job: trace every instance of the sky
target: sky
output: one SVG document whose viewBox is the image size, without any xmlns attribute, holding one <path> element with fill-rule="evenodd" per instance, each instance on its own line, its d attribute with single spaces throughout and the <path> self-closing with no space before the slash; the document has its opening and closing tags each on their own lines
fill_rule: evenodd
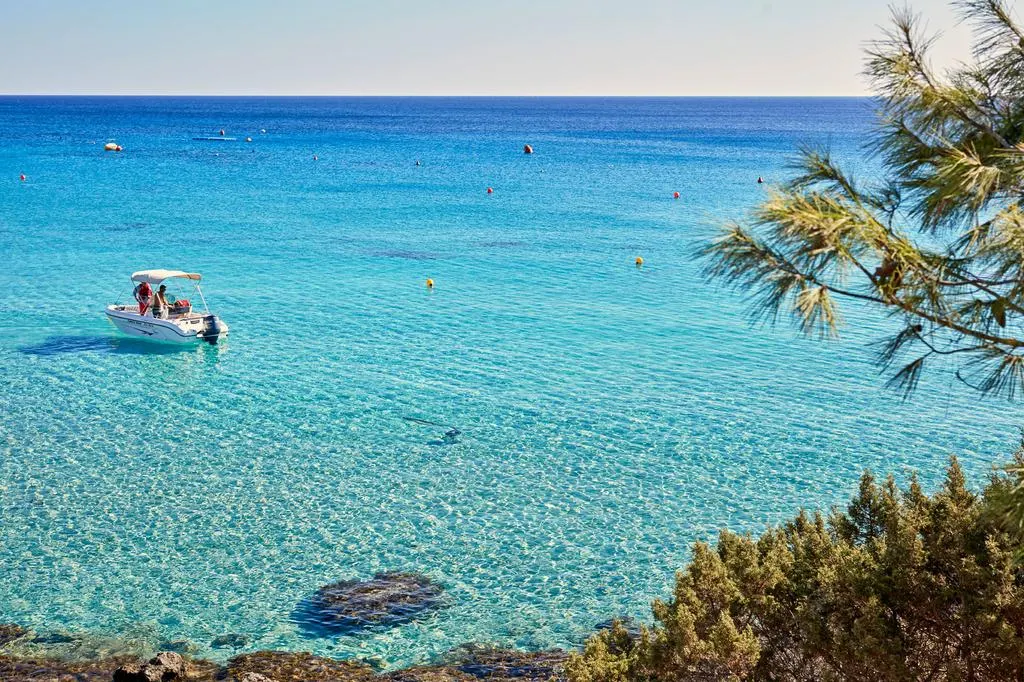
<svg viewBox="0 0 1024 682">
<path fill-rule="evenodd" d="M 5 65 L 0 70 L 0 94 L 396 95 L 656 95 L 843 96 L 868 94 L 862 75 L 863 49 L 888 21 L 890 0 L 504 0 L 290 0 L 0 0 L 0 39 Z M 928 28 L 945 34 L 932 57 L 939 67 L 968 58 L 969 34 L 945 0 L 912 0 L 911 7 L 926 17 Z"/>
</svg>

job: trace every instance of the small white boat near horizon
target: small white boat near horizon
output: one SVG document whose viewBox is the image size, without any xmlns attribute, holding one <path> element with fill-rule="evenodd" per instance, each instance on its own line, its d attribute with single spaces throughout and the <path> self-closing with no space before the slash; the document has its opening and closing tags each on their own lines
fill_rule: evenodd
<svg viewBox="0 0 1024 682">
<path fill-rule="evenodd" d="M 199 283 L 202 278 L 200 274 L 175 270 L 153 269 L 132 273 L 134 304 L 111 304 L 106 307 L 106 315 L 117 328 L 126 334 L 158 341 L 177 343 L 188 343 L 203 341 L 213 344 L 228 334 L 229 326 L 209 310 Z M 159 286 L 168 280 L 182 280 L 195 283 L 192 296 L 198 296 L 204 310 L 198 311 L 193 309 L 190 298 L 176 298 L 172 292 L 168 297 L 169 304 L 166 308 L 153 306 L 142 302 L 149 296 L 140 296 L 140 291 Z"/>
</svg>

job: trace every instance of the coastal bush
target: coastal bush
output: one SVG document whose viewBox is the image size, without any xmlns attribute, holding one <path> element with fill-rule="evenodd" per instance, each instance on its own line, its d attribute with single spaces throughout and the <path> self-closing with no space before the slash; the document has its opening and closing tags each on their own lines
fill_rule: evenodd
<svg viewBox="0 0 1024 682">
<path fill-rule="evenodd" d="M 808 333 L 831 335 L 838 329 L 843 301 L 855 302 L 879 318 L 899 321 L 880 345 L 879 364 L 892 371 L 890 384 L 909 392 L 915 388 L 925 367 L 940 363 L 965 383 L 983 392 L 1014 397 L 1024 386 L 1024 205 L 1024 33 L 1004 0 L 960 0 L 953 3 L 974 30 L 973 59 L 943 73 L 929 65 L 929 50 L 934 38 L 923 33 L 921 20 L 907 9 L 895 9 L 893 27 L 869 48 L 866 68 L 880 109 L 871 149 L 881 166 L 877 178 L 856 179 L 844 171 L 825 150 L 805 149 L 796 164 L 794 179 L 770 191 L 748 224 L 731 223 L 702 252 L 708 263 L 708 275 L 753 293 L 755 315 L 768 318 L 791 317 Z"/>
<path fill-rule="evenodd" d="M 880 483 L 869 471 L 861 477 L 859 489 L 845 510 L 834 509 L 830 514 L 800 512 L 791 520 L 756 537 L 723 531 L 715 547 L 696 542 L 689 565 L 677 574 L 672 599 L 653 602 L 654 624 L 635 635 L 620 626 L 598 633 L 566 665 L 571 682 L 681 682 L 689 680 L 1024 680 L 1024 569 L 1013 557 L 1020 544 L 1005 532 L 996 502 L 1023 479 L 1020 472 L 994 475 L 980 496 L 969 490 L 955 457 L 947 468 L 944 485 L 934 495 L 926 495 L 914 477 L 902 491 L 891 476 Z M 1024 466 L 1024 448 L 1016 454 L 1017 466 Z"/>
</svg>

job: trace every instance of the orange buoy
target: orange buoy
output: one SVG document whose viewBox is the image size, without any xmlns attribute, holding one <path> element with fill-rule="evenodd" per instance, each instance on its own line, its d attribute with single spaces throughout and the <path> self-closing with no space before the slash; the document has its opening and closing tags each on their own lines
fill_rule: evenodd
<svg viewBox="0 0 1024 682">
<path fill-rule="evenodd" d="M 426 285 L 428 289 L 432 289 L 434 286 L 434 282 L 432 279 L 428 278 L 426 281 Z"/>
<path fill-rule="evenodd" d="M 533 153 L 533 149 L 530 144 L 525 144 L 523 148 L 524 153 L 527 154 L 531 154 Z"/>
<path fill-rule="evenodd" d="M 20 173 L 20 181 L 26 181 L 26 176 L 23 172 L 21 175 Z"/>
<path fill-rule="evenodd" d="M 635 264 L 638 268 L 642 266 L 644 262 L 643 258 L 638 256 L 635 260 Z"/>
<path fill-rule="evenodd" d="M 673 194 L 673 198 L 675 199 L 679 199 L 680 197 L 680 193 L 677 191 L 676 190 Z"/>
<path fill-rule="evenodd" d="M 493 194 L 494 191 L 492 187 L 488 187 L 486 191 L 488 195 L 489 194 Z"/>
</svg>

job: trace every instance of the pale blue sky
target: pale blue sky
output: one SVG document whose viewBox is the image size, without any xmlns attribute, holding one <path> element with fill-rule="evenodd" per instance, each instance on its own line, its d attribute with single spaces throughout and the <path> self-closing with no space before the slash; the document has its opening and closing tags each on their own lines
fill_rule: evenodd
<svg viewBox="0 0 1024 682">
<path fill-rule="evenodd" d="M 0 37 L 5 65 L 0 70 L 0 93 L 277 94 L 690 95 L 864 95 L 862 48 L 888 19 L 888 0 L 522 0 L 499 2 L 455 0 L 245 0 L 0 0 Z M 947 33 L 935 56 L 940 64 L 968 56 L 966 32 L 944 0 L 919 0 L 911 5 L 929 18 L 929 26 Z"/>
</svg>

